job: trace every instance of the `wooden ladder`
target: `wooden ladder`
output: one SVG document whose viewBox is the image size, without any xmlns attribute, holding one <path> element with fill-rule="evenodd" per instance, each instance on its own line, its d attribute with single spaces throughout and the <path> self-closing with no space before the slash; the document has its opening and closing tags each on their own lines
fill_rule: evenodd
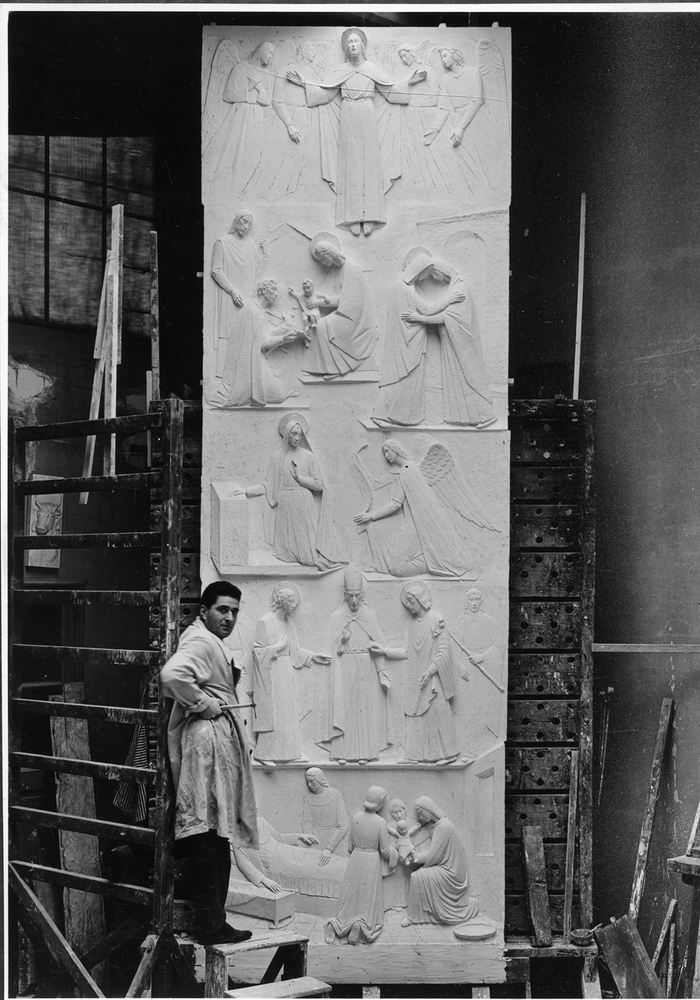
<svg viewBox="0 0 700 1000">
<path fill-rule="evenodd" d="M 174 970 L 183 981 L 195 983 L 172 932 L 173 916 L 172 788 L 167 763 L 167 705 L 159 689 L 159 665 L 175 650 L 179 632 L 179 579 L 183 445 L 183 402 L 172 397 L 155 405 L 149 414 L 34 426 L 10 427 L 11 547 L 9 683 L 10 841 L 8 868 L 14 914 L 10 921 L 11 936 L 17 920 L 39 953 L 47 946 L 60 971 L 52 970 L 35 995 L 53 996 L 73 982 L 83 996 L 104 996 L 91 972 L 115 950 L 151 924 L 152 944 L 142 957 L 126 995 L 138 996 L 151 984 L 153 996 L 171 996 L 170 977 Z M 125 605 L 151 607 L 151 618 L 159 622 L 159 640 L 141 649 L 91 648 L 83 646 L 33 644 L 20 641 L 18 615 L 22 608 L 55 605 Z M 159 578 L 146 590 L 81 590 L 26 587 L 24 576 L 25 549 L 100 549 L 104 552 L 120 547 L 157 549 L 160 553 Z M 158 531 L 31 535 L 25 533 L 25 498 L 47 493 L 75 493 L 145 489 L 158 505 Z M 146 432 L 161 434 L 162 467 L 138 474 L 116 474 L 57 479 L 28 478 L 27 444 L 95 435 L 125 437 Z M 119 823 L 27 806 L 21 790 L 21 778 L 28 770 L 113 780 L 127 780 L 149 788 L 148 825 Z M 27 716 L 87 720 L 148 727 L 148 767 L 143 767 L 27 752 L 22 743 L 21 720 Z M 145 846 L 153 850 L 153 873 L 148 885 L 136 885 L 20 859 L 28 829 L 36 826 L 91 835 L 108 841 Z M 25 664 L 42 662 L 59 683 L 65 679 L 65 665 L 104 664 L 104 669 L 148 668 L 148 707 L 134 708 L 41 699 L 41 685 L 21 688 Z M 134 905 L 134 911 L 86 954 L 77 955 L 31 883 L 47 883 L 111 898 Z M 17 956 L 10 947 L 10 988 L 18 986 Z"/>
</svg>

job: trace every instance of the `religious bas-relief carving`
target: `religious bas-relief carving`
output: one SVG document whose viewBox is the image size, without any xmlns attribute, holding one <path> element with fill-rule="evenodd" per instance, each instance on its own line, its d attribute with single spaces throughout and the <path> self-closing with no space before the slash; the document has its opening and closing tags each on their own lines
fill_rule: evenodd
<svg viewBox="0 0 700 1000">
<path fill-rule="evenodd" d="M 330 664 L 330 657 L 304 649 L 300 645 L 292 615 L 299 604 L 299 592 L 292 583 L 282 582 L 273 587 L 270 610 L 258 621 L 253 649 L 252 696 L 256 705 L 254 729 L 257 736 L 255 759 L 269 767 L 277 761 L 302 760 L 299 726 L 302 717 L 297 696 L 295 672 L 314 663 Z"/>
<path fill-rule="evenodd" d="M 308 423 L 301 414 L 292 412 L 284 415 L 279 421 L 278 428 L 281 444 L 271 459 L 265 480 L 242 491 L 247 498 L 264 496 L 273 512 L 272 548 L 276 558 L 284 562 L 313 566 L 324 570 L 345 562 L 339 542 L 328 512 L 325 496 L 325 487 L 318 464 L 308 442 Z"/>
<path fill-rule="evenodd" d="M 415 426 L 425 421 L 426 410 L 425 387 L 425 363 L 429 331 L 435 330 L 439 338 L 442 384 L 443 419 L 446 423 L 484 428 L 495 421 L 489 379 L 486 371 L 476 315 L 467 285 L 451 265 L 422 248 L 414 248 L 406 255 L 403 273 L 391 292 L 387 310 L 381 387 L 397 387 L 390 397 L 386 413 L 372 417 L 377 423 Z"/>
<path fill-rule="evenodd" d="M 506 537 L 507 441 L 505 427 L 505 306 L 509 153 L 507 88 L 508 32 L 497 29 L 421 34 L 415 29 L 348 29 L 344 52 L 338 29 L 206 28 L 204 32 L 205 243 L 212 248 L 212 280 L 205 281 L 205 484 L 214 482 L 220 512 L 239 526 L 218 533 L 203 511 L 202 567 L 205 580 L 218 570 L 241 585 L 255 635 L 238 638 L 257 709 L 248 711 L 248 729 L 257 735 L 255 777 L 261 847 L 251 868 L 237 876 L 255 894 L 299 893 L 274 909 L 275 920 L 294 911 L 316 916 L 309 942 L 346 983 L 357 974 L 375 981 L 456 981 L 476 960 L 494 982 L 502 971 L 502 951 L 472 941 L 477 920 L 502 935 L 502 819 L 507 553 Z M 256 217 L 227 235 L 247 260 L 231 264 L 214 244 L 239 209 Z M 248 343 L 256 347 L 242 402 L 232 389 Z M 271 585 L 286 579 L 286 608 L 267 609 Z M 359 456 L 357 423 L 384 442 Z M 338 944 L 369 943 L 356 970 Z M 296 412 L 271 414 L 268 408 L 293 406 Z M 217 279 L 223 274 L 243 305 Z"/>
<path fill-rule="evenodd" d="M 31 535 L 42 536 L 62 533 L 63 504 L 63 494 L 45 494 L 27 498 L 25 502 L 25 514 L 26 534 Z M 28 549 L 25 553 L 25 566 L 34 569 L 60 569 L 61 557 L 61 548 L 54 549 Z M 35 480 L 57 478 L 35 473 L 31 476 Z"/>
<path fill-rule="evenodd" d="M 419 466 L 396 439 L 390 438 L 383 443 L 382 452 L 391 472 L 380 478 L 370 475 L 359 458 L 364 442 L 354 447 L 352 468 L 367 508 L 353 518 L 359 530 L 366 533 L 372 569 L 398 577 L 405 577 L 427 572 L 438 577 L 458 577 L 468 575 L 473 571 L 469 524 L 495 533 L 499 530 L 493 523 L 457 468 L 448 448 L 437 442 L 430 446 Z"/>
</svg>

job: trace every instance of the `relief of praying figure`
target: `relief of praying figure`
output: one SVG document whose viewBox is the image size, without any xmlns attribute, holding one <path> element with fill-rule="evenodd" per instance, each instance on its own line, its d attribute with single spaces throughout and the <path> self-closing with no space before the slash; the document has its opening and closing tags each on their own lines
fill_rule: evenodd
<svg viewBox="0 0 700 1000">
<path fill-rule="evenodd" d="M 462 51 L 456 48 L 444 47 L 438 50 L 443 72 L 443 88 L 449 96 L 452 107 L 452 128 L 444 147 L 444 156 L 454 179 L 455 191 L 465 185 L 475 200 L 495 194 L 502 200 L 506 200 L 509 183 L 509 166 L 505 152 L 510 128 L 508 94 L 503 56 L 498 46 L 489 39 L 482 39 L 477 43 L 476 66 L 467 66 Z M 483 163 L 488 163 L 488 176 Z"/>
<path fill-rule="evenodd" d="M 386 655 L 397 659 L 404 655 L 402 651 L 386 650 L 384 635 L 375 612 L 366 604 L 364 581 L 361 571 L 352 564 L 346 568 L 344 576 L 344 602 L 331 616 L 330 633 L 333 651 L 329 718 L 319 717 L 319 743 L 328 747 L 331 759 L 343 764 L 350 760 L 364 764 L 379 757 L 381 751 L 389 745 L 387 731 L 387 691 L 390 687 L 390 680 L 385 668 Z"/>
<path fill-rule="evenodd" d="M 410 875 L 407 916 L 402 920 L 402 926 L 425 923 L 456 925 L 471 919 L 477 915 L 479 908 L 478 899 L 468 896 L 468 874 L 466 850 L 457 830 L 441 808 L 429 796 L 421 796 L 416 800 L 414 808 L 418 822 L 430 835 L 430 841 L 425 851 L 415 847 L 409 859 L 414 867 Z"/>
<path fill-rule="evenodd" d="M 341 251 L 338 239 L 330 233 L 319 233 L 310 243 L 310 254 L 320 266 L 321 278 L 316 295 L 311 297 L 314 307 L 321 309 L 301 365 L 304 372 L 329 379 L 345 375 L 352 371 L 368 369 L 379 334 L 373 299 L 361 267 Z"/>
<path fill-rule="evenodd" d="M 451 701 L 457 693 L 457 676 L 452 657 L 449 634 L 443 616 L 432 608 L 432 594 L 427 584 L 421 580 L 405 585 L 401 593 L 401 600 L 411 617 L 407 627 L 405 646 L 407 658 L 404 691 L 405 740 L 405 760 L 413 762 L 431 762 L 441 766 L 455 761 L 459 754 Z"/>
<path fill-rule="evenodd" d="M 301 720 L 296 689 L 295 672 L 314 663 L 329 664 L 331 657 L 302 648 L 291 616 L 299 604 L 299 592 L 292 583 L 283 582 L 276 585 L 272 592 L 271 609 L 258 621 L 253 648 L 252 695 L 256 705 L 254 726 L 257 742 L 254 754 L 256 760 L 268 766 L 273 766 L 276 761 L 302 760 L 299 724 Z"/>
<path fill-rule="evenodd" d="M 360 461 L 359 452 L 366 444 L 361 443 L 354 453 L 351 468 L 365 500 L 365 511 L 353 517 L 358 529 L 366 532 L 372 569 L 402 578 L 424 572 L 443 577 L 458 577 L 470 573 L 473 562 L 468 524 L 492 531 L 498 531 L 460 473 L 448 449 L 437 442 L 431 446 L 420 464 L 414 461 L 395 439 L 389 438 L 383 444 L 382 453 L 392 472 L 381 478 L 371 477 Z"/>
<path fill-rule="evenodd" d="M 270 70 L 276 43 L 266 40 L 258 44 L 247 59 L 242 59 L 237 45 L 228 39 L 222 39 L 213 59 L 203 114 L 202 153 L 209 162 L 212 176 L 226 181 L 226 190 L 241 193 L 258 165 L 271 108 L 274 77 Z M 227 81 L 222 93 L 216 90 L 216 83 L 224 75 Z M 222 118 L 220 107 L 222 100 L 227 107 Z M 209 152 L 212 147 L 217 147 L 216 153 Z"/>
<path fill-rule="evenodd" d="M 308 107 L 316 107 L 330 103 L 340 94 L 339 114 L 331 115 L 322 120 L 321 161 L 323 178 L 336 193 L 335 225 L 349 229 L 357 237 L 361 231 L 368 237 L 375 227 L 386 223 L 384 194 L 401 174 L 401 166 L 394 153 L 395 136 L 386 132 L 392 123 L 386 120 L 388 108 L 377 111 L 374 101 L 375 93 L 379 93 L 391 104 L 408 104 L 411 87 L 425 79 L 426 70 L 417 69 L 400 81 L 392 81 L 380 67 L 366 60 L 367 39 L 364 31 L 351 27 L 342 33 L 342 44 L 345 55 L 345 65 L 338 67 L 322 82 L 315 82 L 304 70 L 288 69 L 287 76 L 292 83 L 304 87 Z M 385 156 L 390 162 L 383 164 L 382 147 L 383 141 L 388 149 Z M 332 107 L 337 113 L 337 101 Z"/>
<path fill-rule="evenodd" d="M 323 571 L 345 562 L 329 512 L 324 484 L 319 466 L 308 442 L 308 424 L 301 414 L 293 412 L 284 415 L 279 421 L 278 428 L 281 444 L 271 459 L 265 480 L 261 483 L 247 488 L 243 491 L 248 498 L 264 496 L 273 513 L 274 527 L 269 538 L 275 557 L 281 561 L 316 567 Z"/>
<path fill-rule="evenodd" d="M 350 824 L 349 847 L 350 856 L 342 885 L 336 915 L 326 923 L 325 936 L 326 944 L 332 944 L 338 939 L 346 938 L 349 945 L 370 944 L 378 938 L 384 927 L 384 911 L 383 876 L 396 866 L 399 852 L 391 845 L 386 821 L 377 814 L 386 800 L 386 792 L 380 786 L 372 786 L 367 792 L 362 811 L 355 814 Z"/>
<path fill-rule="evenodd" d="M 315 835 L 322 857 L 318 860 L 321 866 L 327 864 L 333 854 L 339 857 L 347 857 L 347 844 L 346 840 L 349 827 L 349 820 L 342 794 L 336 789 L 331 787 L 320 767 L 309 767 L 304 774 L 309 793 L 304 796 L 302 807 L 302 827 L 305 834 Z"/>
<path fill-rule="evenodd" d="M 384 389 L 389 401 L 385 412 L 376 411 L 375 422 L 411 426 L 423 423 L 426 415 L 426 356 L 429 332 L 434 331 L 439 338 L 441 369 L 443 421 L 462 426 L 486 427 L 495 421 L 489 378 L 486 369 L 477 319 L 469 290 L 464 280 L 452 267 L 423 248 L 416 248 L 407 255 L 401 279 L 391 292 L 388 305 L 383 365 L 380 387 L 397 387 L 390 398 L 391 388 Z"/>
<path fill-rule="evenodd" d="M 241 309 L 239 319 L 229 339 L 221 379 L 221 389 L 217 397 L 211 400 L 213 406 L 228 407 L 243 405 L 262 406 L 283 401 L 298 394 L 293 382 L 286 348 L 299 340 L 306 342 L 305 331 L 296 329 L 292 317 L 281 312 L 276 305 L 279 293 L 276 279 L 266 278 L 257 283 L 257 299 Z"/>
</svg>

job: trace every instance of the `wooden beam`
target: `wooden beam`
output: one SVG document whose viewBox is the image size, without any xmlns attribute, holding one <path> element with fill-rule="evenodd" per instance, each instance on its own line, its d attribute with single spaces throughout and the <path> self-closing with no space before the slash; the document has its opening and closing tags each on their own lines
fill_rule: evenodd
<svg viewBox="0 0 700 1000">
<path fill-rule="evenodd" d="M 158 250 L 158 233 L 152 230 L 149 234 L 150 242 L 150 331 L 151 353 L 151 398 L 155 401 L 160 400 L 160 370 L 159 285 Z"/>
<path fill-rule="evenodd" d="M 23 698 L 13 698 L 12 703 L 14 710 L 24 714 L 92 719 L 100 719 L 111 722 L 128 724 L 147 723 L 155 723 L 157 713 L 149 709 L 124 708 L 84 703 L 65 703 Z"/>
<path fill-rule="evenodd" d="M 593 643 L 592 651 L 598 653 L 647 653 L 654 654 L 658 653 L 679 654 L 700 654 L 700 644 L 682 644 L 664 643 L 660 644 L 650 643 Z"/>
<path fill-rule="evenodd" d="M 655 972 L 640 936 L 633 918 L 628 913 L 616 921 L 614 919 L 608 926 L 595 929 L 594 935 L 612 975 L 622 999 L 640 1000 L 665 997 L 665 993 Z"/>
<path fill-rule="evenodd" d="M 64 662 L 101 664 L 112 665 L 117 663 L 148 667 L 158 665 L 158 655 L 157 651 L 73 646 L 54 646 L 39 644 L 16 643 L 11 647 L 14 654 L 23 656 L 26 660 L 45 663 L 48 658 L 56 658 Z"/>
<path fill-rule="evenodd" d="M 100 762 L 87 761 L 70 758 L 58 758 L 52 755 L 41 755 L 22 752 L 12 752 L 11 760 L 23 767 L 35 768 L 55 772 L 101 778 L 118 781 L 127 780 L 142 784 L 153 784 L 157 776 L 156 771 L 149 768 L 143 768 Z"/>
<path fill-rule="evenodd" d="M 574 874 L 574 866 L 576 846 L 578 803 L 579 751 L 572 751 L 571 757 L 567 827 L 567 837 L 565 871 L 565 887 L 562 936 L 565 941 L 570 940 L 572 915 Z"/>
<path fill-rule="evenodd" d="M 63 493 L 75 493 L 83 490 L 104 492 L 122 489 L 132 489 L 159 488 L 161 481 L 160 473 L 145 473 L 118 475 L 70 478 L 46 480 L 24 480 L 15 484 L 19 496 L 38 495 L 58 492 Z"/>
<path fill-rule="evenodd" d="M 673 711 L 674 701 L 667 697 L 662 703 L 657 734 L 652 762 L 649 789 L 639 842 L 635 871 L 633 879 L 629 910 L 629 914 L 633 920 L 637 919 L 643 893 L 646 874 L 646 869 L 655 813 L 657 804 L 665 749 Z"/>
<path fill-rule="evenodd" d="M 25 914 L 43 936 L 53 956 L 70 974 L 75 983 L 86 997 L 105 997 L 99 987 L 73 950 L 35 894 L 18 873 L 17 866 L 10 862 L 8 866 L 9 884 Z"/>
<path fill-rule="evenodd" d="M 22 535 L 14 537 L 13 544 L 19 549 L 40 549 L 113 548 L 146 547 L 155 546 L 160 540 L 160 532 L 150 531 L 131 531 L 123 532 L 76 533 L 37 536 L 35 535 Z"/>
<path fill-rule="evenodd" d="M 147 827 L 141 827 L 61 812 L 62 813 L 20 806 L 12 806 L 10 811 L 12 818 L 33 826 L 44 826 L 56 829 L 103 837 L 126 843 L 138 843 L 151 846 L 154 842 L 155 831 Z"/>
<path fill-rule="evenodd" d="M 552 934 L 547 881 L 542 833 L 541 826 L 522 826 L 523 853 L 526 881 L 526 893 L 529 912 L 534 935 L 534 945 L 541 947 L 549 947 L 552 943 Z"/>
<path fill-rule="evenodd" d="M 162 951 L 165 943 L 163 935 L 154 936 L 149 939 L 136 972 L 128 990 L 125 995 L 127 998 L 136 997 L 145 991 L 148 986 L 152 971 L 157 959 Z"/>
<path fill-rule="evenodd" d="M 32 588 L 15 591 L 13 596 L 16 604 L 24 606 L 31 605 L 58 605 L 62 604 L 77 605 L 107 604 L 125 606 L 149 606 L 151 602 L 151 592 L 146 590 L 113 591 L 109 590 L 81 590 Z"/>
<path fill-rule="evenodd" d="M 115 434 L 122 436 L 129 436 L 160 427 L 162 419 L 159 411 L 149 413 L 124 416 L 108 419 L 94 419 L 25 426 L 16 429 L 17 442 L 37 441 L 71 437 L 84 437 L 88 435 Z"/>
<path fill-rule="evenodd" d="M 111 896 L 118 899 L 143 905 L 149 905 L 153 897 L 153 890 L 149 888 L 126 883 L 119 883 L 106 879 L 66 871 L 32 863 L 13 860 L 11 863 L 17 872 L 24 875 L 28 879 L 34 879 L 73 888 L 80 889 L 85 892 Z"/>
<path fill-rule="evenodd" d="M 698 836 L 698 832 L 700 827 L 700 803 L 699 803 L 690 833 L 686 855 L 693 857 L 700 857 L 700 840 Z"/>
<path fill-rule="evenodd" d="M 660 932 L 652 959 L 652 966 L 656 969 L 661 958 L 675 913 L 677 906 L 677 900 L 673 899 L 669 904 Z"/>
</svg>

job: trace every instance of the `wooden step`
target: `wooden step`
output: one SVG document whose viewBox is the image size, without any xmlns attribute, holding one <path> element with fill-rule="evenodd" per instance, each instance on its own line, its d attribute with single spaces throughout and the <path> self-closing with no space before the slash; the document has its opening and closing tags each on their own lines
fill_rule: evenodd
<svg viewBox="0 0 700 1000">
<path fill-rule="evenodd" d="M 26 659 L 44 662 L 49 658 L 57 658 L 65 661 L 113 664 L 118 663 L 139 666 L 157 666 L 160 661 L 160 655 L 158 651 L 92 647 L 58 646 L 39 644 L 29 644 L 15 643 L 12 648 L 15 653 L 23 655 Z"/>
<path fill-rule="evenodd" d="M 11 752 L 10 757 L 11 761 L 22 767 L 28 767 L 60 773 L 74 774 L 117 781 L 124 780 L 132 781 L 141 784 L 155 784 L 158 772 L 154 769 L 134 767 L 116 764 L 19 752 Z"/>
<path fill-rule="evenodd" d="M 124 707 L 97 705 L 79 702 L 50 701 L 20 698 L 13 698 L 12 703 L 15 710 L 24 714 L 28 714 L 74 718 L 96 718 L 111 722 L 131 724 L 155 722 L 158 714 L 157 709 L 140 709 Z"/>
<path fill-rule="evenodd" d="M 154 489 L 160 487 L 162 480 L 161 472 L 144 473 L 109 476 L 80 477 L 39 480 L 20 480 L 15 483 L 16 491 L 19 496 L 40 495 L 55 493 L 65 494 L 79 492 L 101 492 L 125 489 Z"/>
<path fill-rule="evenodd" d="M 151 547 L 161 544 L 161 533 L 156 531 L 132 531 L 130 532 L 83 533 L 43 535 L 19 535 L 14 537 L 14 543 L 17 549 L 41 549 L 112 548 Z"/>
<path fill-rule="evenodd" d="M 264 998 L 264 1000 L 276 1000 L 280 998 L 330 997 L 332 987 L 328 984 L 309 976 L 297 978 L 224 991 L 224 997 L 231 998 Z"/>
<path fill-rule="evenodd" d="M 99 836 L 126 843 L 136 843 L 152 846 L 155 842 L 155 830 L 148 828 L 62 813 L 21 806 L 13 806 L 10 810 L 11 818 L 29 824 L 33 827 L 39 825 L 59 829 Z"/>
<path fill-rule="evenodd" d="M 34 441 L 117 433 L 124 436 L 158 428 L 162 425 L 162 415 L 160 412 L 102 419 L 63 422 L 16 428 L 16 438 L 18 442 Z"/>
<path fill-rule="evenodd" d="M 90 876 L 46 866 L 14 860 L 9 862 L 23 879 L 36 880 L 108 896 L 125 901 L 150 906 L 153 900 L 153 889 L 127 883 L 120 883 L 94 876 Z"/>
</svg>

